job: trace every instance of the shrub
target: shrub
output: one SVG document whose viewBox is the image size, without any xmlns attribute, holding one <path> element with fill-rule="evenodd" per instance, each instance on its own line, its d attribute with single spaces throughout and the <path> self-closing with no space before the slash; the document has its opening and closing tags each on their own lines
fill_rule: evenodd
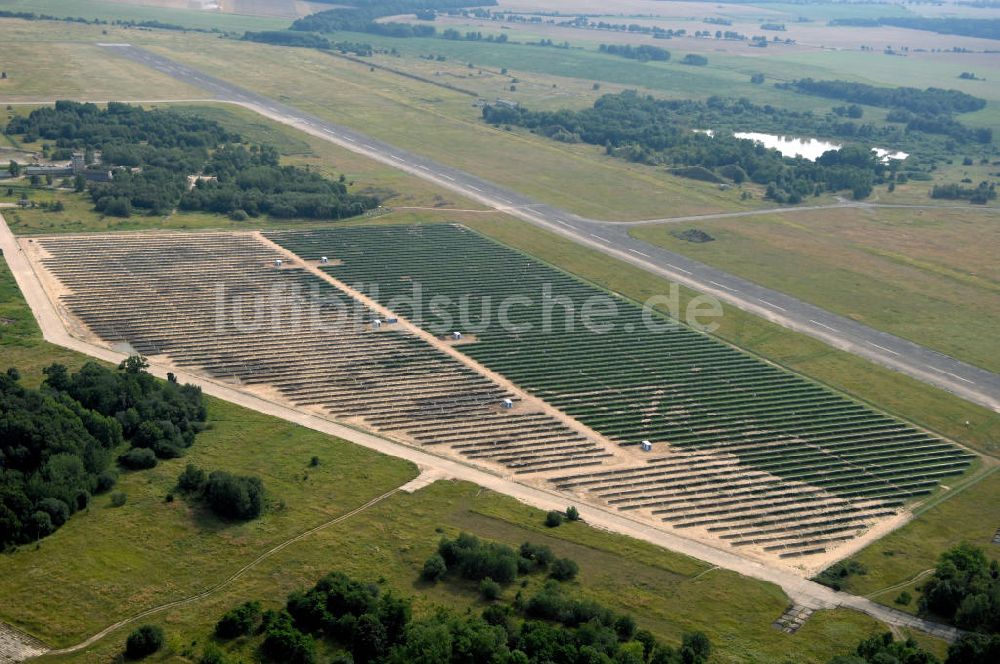
<svg viewBox="0 0 1000 664">
<path fill-rule="evenodd" d="M 707 636 L 701 632 L 685 633 L 682 638 L 682 645 L 681 649 L 682 661 L 687 662 L 698 663 L 707 661 L 711 651 L 711 645 Z"/>
<path fill-rule="evenodd" d="M 123 492 L 119 491 L 111 494 L 110 501 L 111 499 L 111 504 L 115 507 L 121 507 L 125 505 L 127 501 L 127 494 Z"/>
<path fill-rule="evenodd" d="M 153 468 L 157 465 L 157 459 L 153 450 L 146 448 L 133 448 L 121 455 L 118 460 L 120 465 L 129 470 L 137 470 Z"/>
<path fill-rule="evenodd" d="M 545 569 L 555 560 L 555 556 L 549 547 L 542 545 L 535 545 L 526 541 L 520 548 L 520 555 L 523 560 L 527 560 L 531 565 L 532 568 L 536 567 L 540 569 Z M 531 571 L 530 568 L 525 571 Z"/>
<path fill-rule="evenodd" d="M 444 560 L 449 570 L 457 571 L 462 578 L 478 581 L 488 577 L 501 584 L 508 584 L 516 578 L 518 567 L 518 554 L 512 548 L 498 543 L 484 542 L 472 535 L 462 532 L 455 540 L 443 539 L 439 545 L 439 553 Z"/>
<path fill-rule="evenodd" d="M 233 475 L 224 471 L 215 471 L 209 475 L 204 491 L 204 495 L 210 507 L 216 514 L 225 518 L 245 520 L 258 517 L 262 513 L 264 505 L 264 490 L 262 480 L 258 477 Z"/>
<path fill-rule="evenodd" d="M 581 518 L 578 509 L 574 506 L 569 506 L 566 511 L 566 518 L 570 521 L 577 521 Z"/>
<path fill-rule="evenodd" d="M 444 576 L 447 571 L 447 566 L 443 557 L 439 554 L 434 554 L 425 561 L 421 575 L 424 580 L 435 582 Z"/>
<path fill-rule="evenodd" d="M 853 575 L 863 575 L 867 573 L 867 569 L 862 564 L 855 561 L 840 561 L 821 572 L 814 580 L 835 590 L 841 590 L 849 577 Z"/>
<path fill-rule="evenodd" d="M 215 633 L 219 638 L 230 639 L 251 634 L 254 630 L 262 614 L 260 603 L 256 601 L 248 601 L 224 614 L 216 624 Z"/>
<path fill-rule="evenodd" d="M 312 664 L 316 661 L 315 650 L 315 643 L 312 637 L 299 631 L 293 624 L 288 612 L 269 611 L 263 617 L 264 630 L 266 635 L 260 649 L 265 660 L 285 664 Z"/>
<path fill-rule="evenodd" d="M 127 638 L 125 653 L 126 658 L 135 660 L 144 658 L 156 652 L 163 646 L 165 639 L 163 630 L 159 626 L 151 625 L 143 625 L 132 632 Z"/>
<path fill-rule="evenodd" d="M 500 585 L 488 577 L 480 581 L 479 591 L 484 600 L 491 601 L 498 599 L 501 594 L 501 589 Z"/>
<path fill-rule="evenodd" d="M 579 568 L 576 562 L 571 559 L 566 558 L 562 558 L 555 561 L 551 566 L 550 577 L 558 581 L 569 581 L 574 579 L 578 575 Z"/>
<path fill-rule="evenodd" d="M 226 664 L 227 661 L 223 652 L 217 645 L 211 643 L 206 645 L 198 661 L 198 664 Z"/>
<path fill-rule="evenodd" d="M 563 515 L 559 512 L 554 510 L 548 512 L 546 516 L 545 523 L 546 526 L 552 528 L 557 527 L 562 524 L 563 520 Z"/>
<path fill-rule="evenodd" d="M 910 604 L 912 600 L 911 594 L 907 591 L 903 591 L 898 595 L 894 601 L 895 603 L 900 605 L 905 606 Z"/>
<path fill-rule="evenodd" d="M 201 491 L 205 485 L 206 479 L 205 472 L 192 464 L 187 464 L 186 469 L 178 476 L 178 487 L 182 492 L 192 493 Z"/>
</svg>

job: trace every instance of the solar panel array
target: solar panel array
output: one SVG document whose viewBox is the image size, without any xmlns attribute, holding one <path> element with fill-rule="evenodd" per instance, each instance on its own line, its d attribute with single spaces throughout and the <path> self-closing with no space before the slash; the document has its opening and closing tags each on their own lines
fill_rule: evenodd
<svg viewBox="0 0 1000 664">
<path fill-rule="evenodd" d="M 335 257 L 338 262 L 323 268 L 343 282 L 364 290 L 424 328 L 439 333 L 452 327 L 475 334 L 475 343 L 460 346 L 461 351 L 624 447 L 653 442 L 651 457 L 622 468 L 556 477 L 556 486 L 625 510 L 636 510 L 680 528 L 698 529 L 739 546 L 754 545 L 787 557 L 814 553 L 853 537 L 912 498 L 933 491 L 941 478 L 964 472 L 973 455 L 956 446 L 807 379 L 670 320 L 458 225 L 352 227 L 326 230 L 268 233 L 270 238 L 304 258 Z M 589 302 L 616 309 L 616 313 L 599 320 L 611 328 L 598 330 L 584 318 Z"/>
</svg>

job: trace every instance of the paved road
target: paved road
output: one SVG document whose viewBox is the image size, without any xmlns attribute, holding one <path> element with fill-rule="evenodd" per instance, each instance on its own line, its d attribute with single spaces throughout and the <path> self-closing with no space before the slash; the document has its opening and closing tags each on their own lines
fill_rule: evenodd
<svg viewBox="0 0 1000 664">
<path fill-rule="evenodd" d="M 715 566 L 778 585 L 795 604 L 815 609 L 846 607 L 866 613 L 890 625 L 920 630 L 943 639 L 954 640 L 959 633 L 953 628 L 922 619 L 876 603 L 866 598 L 835 591 L 804 578 L 793 569 L 744 558 L 731 549 L 724 549 L 686 538 L 632 518 L 623 513 L 588 504 L 583 510 L 583 518 L 591 526 L 633 537 L 701 560 Z M 425 471 L 431 469 L 442 476 L 471 482 L 543 510 L 562 510 L 571 498 L 559 493 L 518 483 L 513 476 L 501 476 L 455 459 L 437 456 L 427 451 L 397 443 L 303 410 L 269 401 L 241 391 L 229 384 L 161 365 L 153 357 L 150 362 L 150 372 L 164 378 L 169 368 L 181 381 L 199 385 L 205 393 L 244 407 L 335 436 L 389 455 L 409 460 Z M 127 357 L 123 354 L 84 341 L 70 335 L 56 309 L 45 292 L 30 262 L 18 245 L 2 216 L 0 216 L 0 249 L 41 330 L 46 341 L 116 364 Z"/>
<path fill-rule="evenodd" d="M 219 100 L 247 106 L 269 117 L 425 179 L 481 203 L 631 263 L 771 321 L 953 393 L 1000 413 L 1000 376 L 906 340 L 866 326 L 803 301 L 629 236 L 628 224 L 587 219 L 561 209 L 541 203 L 466 172 L 439 163 L 281 103 L 146 50 L 126 44 L 100 44 L 109 50 L 212 93 Z"/>
</svg>

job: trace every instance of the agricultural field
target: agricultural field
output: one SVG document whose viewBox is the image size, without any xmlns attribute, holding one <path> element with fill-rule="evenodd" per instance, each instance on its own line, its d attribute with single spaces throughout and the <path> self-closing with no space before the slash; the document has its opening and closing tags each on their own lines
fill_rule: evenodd
<svg viewBox="0 0 1000 664">
<path fill-rule="evenodd" d="M 677 237 L 678 233 L 692 224 L 641 225 L 630 232 L 634 236 L 787 293 L 840 314 L 993 371 L 1000 370 L 993 331 L 1000 322 L 1000 275 L 994 255 L 1000 238 L 994 215 L 987 210 L 844 209 L 700 221 L 694 225 L 715 239 L 709 242 L 693 243 Z"/>
<path fill-rule="evenodd" d="M 97 502 L 36 548 L 27 547 L 3 558 L 0 591 L 5 598 L 0 617 L 58 646 L 74 643 L 129 613 L 196 592 L 217 582 L 277 541 L 322 522 L 415 475 L 413 467 L 323 435 L 215 400 L 209 400 L 209 427 L 186 457 L 120 480 L 130 499 L 118 509 Z M 317 532 L 262 562 L 229 586 L 197 602 L 156 615 L 167 631 L 169 645 L 152 661 L 172 661 L 212 640 L 212 626 L 225 610 L 247 599 L 263 599 L 267 607 L 276 606 L 288 592 L 314 583 L 318 577 L 335 568 L 415 598 L 418 612 L 426 615 L 441 605 L 483 608 L 471 588 L 449 585 L 430 586 L 417 582 L 421 565 L 442 536 L 465 531 L 515 546 L 524 540 L 549 545 L 558 555 L 573 557 L 582 567 L 577 587 L 586 597 L 641 616 L 640 625 L 671 643 L 685 630 L 701 629 L 713 639 L 719 663 L 781 661 L 795 656 L 796 661 L 821 664 L 861 638 L 885 629 L 877 621 L 847 610 L 818 611 L 796 635 L 782 634 L 769 625 L 788 603 L 779 590 L 650 545 L 571 522 L 555 530 L 542 527 L 543 513 L 466 483 L 438 482 L 413 495 L 397 494 L 345 524 Z M 231 526 L 178 502 L 164 502 L 185 462 L 262 474 L 285 506 L 254 525 Z M 0 262 L 0 316 L 11 322 L 0 339 L 5 360 L 24 369 L 26 384 L 38 384 L 41 367 L 55 360 L 76 368 L 87 358 L 43 342 L 6 266 Z M 45 661 L 104 662 L 120 654 L 127 628 L 121 628 L 88 649 L 72 656 L 48 657 Z M 234 656 L 251 656 L 248 645 L 229 645 Z M 921 642 L 941 653 L 944 643 L 921 637 Z M 312 454 L 321 458 L 319 467 L 307 468 Z"/>
</svg>

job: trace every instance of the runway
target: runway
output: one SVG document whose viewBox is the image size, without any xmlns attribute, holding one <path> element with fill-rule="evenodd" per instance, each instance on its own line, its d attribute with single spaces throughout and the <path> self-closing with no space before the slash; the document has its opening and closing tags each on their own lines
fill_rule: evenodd
<svg viewBox="0 0 1000 664">
<path fill-rule="evenodd" d="M 628 230 L 635 223 L 592 220 L 537 201 L 479 177 L 378 140 L 353 129 L 335 124 L 149 51 L 127 44 L 98 44 L 108 50 L 206 90 L 217 100 L 238 104 L 383 163 L 391 165 L 509 215 L 557 233 L 572 240 L 635 265 L 748 312 L 944 390 L 1000 413 L 1000 376 L 902 338 L 872 328 L 783 293 L 631 237 Z M 748 216 L 762 213 L 758 211 L 701 217 Z M 646 223 L 664 223 L 673 220 L 668 217 Z M 693 221 L 700 217 L 690 216 L 675 220 Z M 803 208 L 782 208 L 790 214 Z M 842 203 L 832 207 L 856 205 Z"/>
</svg>

